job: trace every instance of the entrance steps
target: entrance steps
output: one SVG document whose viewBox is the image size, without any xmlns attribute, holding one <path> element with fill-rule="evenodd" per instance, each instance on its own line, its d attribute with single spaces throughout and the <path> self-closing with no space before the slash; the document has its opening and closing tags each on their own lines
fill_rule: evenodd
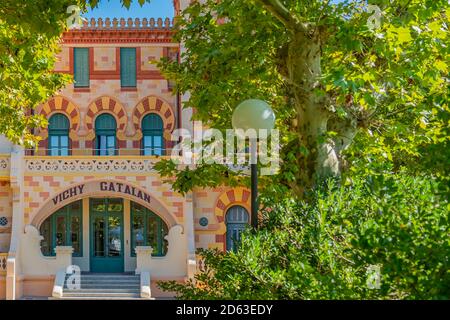
<svg viewBox="0 0 450 320">
<path fill-rule="evenodd" d="M 61 299 L 70 300 L 105 300 L 142 299 L 140 295 L 140 276 L 126 273 L 122 274 L 109 274 L 105 273 L 101 274 L 95 273 L 82 273 L 80 280 L 80 288 L 76 289 L 71 289 L 67 286 L 69 275 L 66 275 L 66 279 L 64 283 L 63 292 Z"/>
</svg>

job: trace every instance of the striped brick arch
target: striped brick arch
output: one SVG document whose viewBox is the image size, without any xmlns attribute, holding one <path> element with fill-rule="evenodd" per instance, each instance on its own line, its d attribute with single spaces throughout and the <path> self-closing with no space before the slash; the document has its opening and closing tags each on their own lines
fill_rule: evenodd
<svg viewBox="0 0 450 320">
<path fill-rule="evenodd" d="M 140 132 L 141 122 L 144 116 L 149 113 L 155 113 L 159 115 L 162 119 L 164 124 L 165 134 L 166 138 L 171 138 L 165 133 L 169 133 L 173 131 L 175 127 L 175 115 L 171 106 L 169 103 L 155 96 L 148 96 L 140 101 L 136 106 L 133 113 L 133 122 L 136 132 Z"/>
<path fill-rule="evenodd" d="M 75 133 L 78 129 L 80 118 L 79 111 L 76 105 L 72 102 L 66 98 L 61 96 L 54 97 L 44 104 L 42 106 L 39 113 L 47 119 L 49 119 L 52 114 L 57 113 L 61 113 L 65 114 L 68 118 L 70 122 L 71 128 L 71 132 Z M 47 138 L 48 132 L 47 128 L 41 130 L 40 135 L 43 139 Z"/>
<path fill-rule="evenodd" d="M 55 96 L 41 106 L 39 113 L 48 120 L 52 115 L 56 113 L 60 113 L 64 114 L 68 119 L 70 124 L 69 139 L 70 137 L 69 146 L 71 148 L 79 148 L 79 138 L 77 132 L 79 128 L 80 120 L 80 116 L 78 107 L 72 102 L 64 96 Z M 41 140 L 39 141 L 37 154 L 42 155 L 46 155 L 48 147 L 48 128 L 41 128 L 36 134 L 41 137 Z"/>
<path fill-rule="evenodd" d="M 95 137 L 94 127 L 94 123 L 96 116 L 102 113 L 107 112 L 111 114 L 115 117 L 117 121 L 118 129 L 117 135 L 120 140 L 125 140 L 125 132 L 127 121 L 127 116 L 124 108 L 121 103 L 116 100 L 112 98 L 107 96 L 103 96 L 98 98 L 92 102 L 89 106 L 86 116 L 85 121 L 86 127 L 88 131 L 88 137 L 92 139 Z"/>
<path fill-rule="evenodd" d="M 215 214 L 220 223 L 225 221 L 224 220 L 226 212 L 231 206 L 236 205 L 240 205 L 244 207 L 249 211 L 250 205 L 250 194 L 251 196 L 250 190 L 240 187 L 238 188 L 232 189 L 222 193 L 217 200 L 215 208 Z"/>
<path fill-rule="evenodd" d="M 239 187 L 238 188 L 227 190 L 229 191 L 224 192 L 218 197 L 214 211 L 218 222 L 221 226 L 216 234 L 216 243 L 219 244 L 222 249 L 225 250 L 226 242 L 226 234 L 225 217 L 226 213 L 230 207 L 237 205 L 244 207 L 248 212 L 250 218 L 250 206 L 251 208 L 250 199 L 251 194 L 249 190 L 245 188 Z"/>
</svg>

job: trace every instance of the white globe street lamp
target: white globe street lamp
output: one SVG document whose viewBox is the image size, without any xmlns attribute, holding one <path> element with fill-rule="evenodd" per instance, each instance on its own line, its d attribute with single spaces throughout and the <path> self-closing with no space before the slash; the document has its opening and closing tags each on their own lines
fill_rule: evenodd
<svg viewBox="0 0 450 320">
<path fill-rule="evenodd" d="M 233 113 L 232 120 L 232 125 L 235 130 L 242 129 L 244 132 L 250 129 L 256 130 L 258 135 L 259 130 L 267 130 L 267 137 L 270 135 L 271 131 L 275 126 L 275 115 L 272 109 L 268 103 L 262 100 L 254 99 L 250 99 L 244 101 L 237 106 Z M 258 179 L 257 156 L 257 141 L 250 141 L 250 150 L 252 162 L 251 163 L 251 223 L 254 228 L 258 228 Z"/>
</svg>

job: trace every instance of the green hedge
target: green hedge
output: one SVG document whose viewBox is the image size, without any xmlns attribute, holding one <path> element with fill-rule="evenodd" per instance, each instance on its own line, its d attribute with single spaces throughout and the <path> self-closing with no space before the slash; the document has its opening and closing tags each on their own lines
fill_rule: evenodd
<svg viewBox="0 0 450 320">
<path fill-rule="evenodd" d="M 196 281 L 181 285 L 173 282 L 160 283 L 163 289 L 177 292 L 178 298 L 189 299 L 450 299 L 450 283 L 449 260 L 450 246 L 448 193 L 440 191 L 438 182 L 430 179 L 386 175 L 357 180 L 346 186 L 337 186 L 332 182 L 314 193 L 309 204 L 280 197 L 278 192 L 275 196 L 266 196 L 261 200 L 271 209 L 264 212 L 264 227 L 257 232 L 247 231 L 243 237 L 240 251 L 226 254 L 216 251 L 200 250 L 206 261 L 207 271 L 198 275 Z"/>
</svg>

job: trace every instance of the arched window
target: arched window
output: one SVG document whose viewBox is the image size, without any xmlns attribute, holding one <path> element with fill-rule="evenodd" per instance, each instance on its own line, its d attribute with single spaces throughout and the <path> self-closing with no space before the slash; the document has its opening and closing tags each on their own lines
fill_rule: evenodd
<svg viewBox="0 0 450 320">
<path fill-rule="evenodd" d="M 117 126 L 115 118 L 109 114 L 105 113 L 98 116 L 95 121 L 96 141 L 96 154 L 102 156 L 111 156 L 116 154 L 116 134 Z"/>
<path fill-rule="evenodd" d="M 74 249 L 73 256 L 82 256 L 82 204 L 81 200 L 72 203 L 60 209 L 45 220 L 40 227 L 40 233 L 43 237 L 41 248 L 42 253 L 47 256 L 56 255 L 54 250 L 56 246 L 72 246 Z"/>
<path fill-rule="evenodd" d="M 226 239 L 226 245 L 227 251 L 237 251 L 240 241 L 242 233 L 248 225 L 249 221 L 249 215 L 247 210 L 243 207 L 237 205 L 229 208 L 226 214 L 226 226 L 227 230 Z"/>
<path fill-rule="evenodd" d="M 142 123 L 142 128 L 143 136 L 142 143 L 143 155 L 163 155 L 163 130 L 164 126 L 161 117 L 155 114 L 148 114 L 143 118 Z"/>
<path fill-rule="evenodd" d="M 69 155 L 69 134 L 70 124 L 68 119 L 64 114 L 58 113 L 51 116 L 49 120 L 48 130 L 49 134 L 48 141 L 49 141 L 48 154 L 52 156 L 65 156 Z"/>
<path fill-rule="evenodd" d="M 164 237 L 168 234 L 168 227 L 162 219 L 150 210 L 134 202 L 131 202 L 131 255 L 135 257 L 135 248 L 138 246 L 151 246 L 153 249 L 152 256 L 166 256 L 168 244 Z"/>
</svg>

